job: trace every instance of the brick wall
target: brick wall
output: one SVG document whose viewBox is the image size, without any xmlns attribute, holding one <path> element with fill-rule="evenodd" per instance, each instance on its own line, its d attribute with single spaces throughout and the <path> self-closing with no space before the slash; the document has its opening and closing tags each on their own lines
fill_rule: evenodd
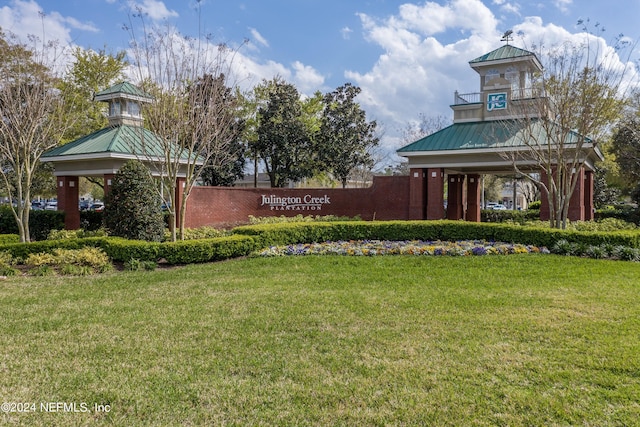
<svg viewBox="0 0 640 427">
<path fill-rule="evenodd" d="M 231 226 L 248 222 L 249 214 L 256 217 L 275 216 L 316 215 L 359 216 L 364 220 L 390 220 L 395 219 L 404 220 L 409 219 L 409 176 L 397 177 L 374 177 L 372 186 L 367 188 L 329 189 L 236 188 L 222 187 L 194 187 L 189 196 L 185 221 L 186 227 L 193 228 L 203 226 Z"/>
</svg>

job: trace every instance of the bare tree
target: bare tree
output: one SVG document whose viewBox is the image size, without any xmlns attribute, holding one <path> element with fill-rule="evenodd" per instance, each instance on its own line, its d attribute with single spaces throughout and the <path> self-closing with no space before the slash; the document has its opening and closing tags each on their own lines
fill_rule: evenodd
<svg viewBox="0 0 640 427">
<path fill-rule="evenodd" d="M 223 44 L 215 45 L 207 38 L 190 38 L 179 33 L 168 24 L 165 28 L 148 28 L 143 25 L 144 33 L 140 40 L 136 39 L 135 34 L 131 29 L 131 53 L 138 79 L 143 90 L 154 98 L 154 102 L 144 109 L 145 126 L 158 137 L 162 159 L 157 159 L 158 151 L 151 149 L 147 154 L 151 165 L 156 168 L 156 174 L 161 175 L 164 190 L 163 197 L 170 210 L 172 239 L 183 238 L 187 203 L 192 188 L 198 182 L 204 166 L 220 166 L 236 160 L 237 154 L 233 145 L 237 140 L 239 129 L 237 124 L 239 105 L 234 89 L 237 85 L 230 80 L 233 58 L 236 51 Z M 184 181 L 183 195 L 178 206 L 176 196 L 179 179 Z M 181 221 L 176 224 L 177 213 Z M 178 225 L 180 235 L 175 234 Z"/>
<path fill-rule="evenodd" d="M 418 124 L 410 122 L 401 130 L 401 134 L 403 145 L 411 143 L 436 132 L 452 124 L 451 118 L 442 115 L 428 116 L 424 113 L 419 113 L 419 120 Z"/>
<path fill-rule="evenodd" d="M 512 160 L 517 173 L 529 178 L 539 186 L 549 205 L 551 227 L 565 228 L 568 216 L 570 200 L 580 176 L 580 171 L 598 151 L 598 145 L 618 118 L 624 102 L 628 68 L 618 60 L 620 49 L 611 49 L 604 46 L 601 38 L 587 34 L 585 42 L 578 44 L 568 42 L 540 53 L 545 69 L 532 77 L 532 87 L 537 96 L 520 103 L 514 119 L 504 122 L 508 132 L 515 136 L 512 140 L 514 149 L 503 154 Z M 540 171 L 539 175 L 530 173 Z M 619 48 L 625 47 L 618 43 Z"/>
<path fill-rule="evenodd" d="M 0 32 L 0 108 L 0 172 L 3 184 L 12 202 L 11 209 L 18 225 L 21 242 L 30 241 L 29 220 L 31 197 L 31 189 L 40 158 L 44 152 L 56 146 L 65 132 L 73 124 L 74 116 L 65 113 L 63 106 L 64 98 L 56 86 L 59 80 L 55 74 L 55 70 L 62 69 L 56 43 L 41 43 L 35 38 L 31 38 L 31 46 L 19 42 L 16 37 Z"/>
</svg>

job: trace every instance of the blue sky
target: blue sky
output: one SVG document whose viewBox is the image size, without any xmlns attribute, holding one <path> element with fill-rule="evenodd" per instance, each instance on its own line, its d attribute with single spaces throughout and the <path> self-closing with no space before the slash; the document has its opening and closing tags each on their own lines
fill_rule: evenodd
<svg viewBox="0 0 640 427">
<path fill-rule="evenodd" d="M 640 0 L 455 0 L 409 1 L 385 0 L 190 0 L 0 0 L 0 27 L 23 37 L 31 34 L 57 40 L 66 45 L 115 51 L 127 49 L 129 36 L 122 26 L 129 23 L 129 14 L 138 9 L 145 11 L 147 23 L 172 23 L 184 35 L 210 34 L 215 42 L 238 46 L 247 38 L 249 43 L 241 48 L 237 59 L 238 73 L 244 73 L 242 81 L 247 88 L 263 79 L 280 75 L 306 94 L 330 91 L 348 81 L 363 88 L 359 100 L 369 119 L 376 119 L 383 131 L 383 145 L 390 150 L 401 147 L 400 130 L 423 114 L 427 116 L 453 116 L 449 107 L 455 91 L 474 92 L 479 90 L 479 80 L 467 62 L 502 45 L 500 37 L 506 29 L 524 33 L 523 38 L 516 37 L 512 44 L 524 48 L 539 42 L 551 45 L 567 40 L 584 40 L 577 20 L 589 18 L 591 30 L 596 31 L 595 23 L 605 28 L 601 42 L 609 45 L 620 32 L 634 41 L 640 40 Z M 631 58 L 636 61 L 640 55 L 635 51 Z"/>
</svg>

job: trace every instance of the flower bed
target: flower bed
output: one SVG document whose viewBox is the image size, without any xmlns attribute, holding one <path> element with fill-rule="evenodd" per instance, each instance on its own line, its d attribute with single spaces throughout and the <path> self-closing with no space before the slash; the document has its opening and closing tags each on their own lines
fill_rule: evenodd
<svg viewBox="0 0 640 427">
<path fill-rule="evenodd" d="M 501 255 L 525 253 L 549 253 L 548 248 L 528 245 L 481 241 L 462 241 L 454 242 L 432 241 L 421 241 L 417 240 L 409 241 L 363 240 L 359 241 L 345 241 L 275 246 L 257 252 L 258 256 L 268 257 L 273 256 L 306 255 L 337 255 L 368 256 L 391 255 L 464 256 Z"/>
</svg>

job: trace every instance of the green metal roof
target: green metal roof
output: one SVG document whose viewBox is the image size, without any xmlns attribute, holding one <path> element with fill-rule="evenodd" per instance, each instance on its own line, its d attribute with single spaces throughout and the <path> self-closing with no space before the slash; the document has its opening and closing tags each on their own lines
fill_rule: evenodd
<svg viewBox="0 0 640 427">
<path fill-rule="evenodd" d="M 165 146 L 159 137 L 149 130 L 139 126 L 123 125 L 104 128 L 67 144 L 52 149 L 43 154 L 42 159 L 67 156 L 79 156 L 94 155 L 102 153 L 107 154 L 133 155 L 141 157 L 151 157 L 164 158 Z M 186 160 L 189 156 L 184 153 L 181 157 Z"/>
<path fill-rule="evenodd" d="M 518 120 L 506 120 L 502 121 L 490 121 L 463 123 L 457 123 L 416 141 L 398 150 L 399 154 L 405 153 L 429 151 L 433 152 L 442 151 L 472 149 L 483 149 L 525 146 L 520 131 L 528 125 L 524 121 Z M 543 126 L 534 123 L 531 132 L 537 134 L 537 138 L 541 138 L 544 133 Z M 569 137 L 572 140 L 568 143 L 576 142 L 580 135 L 574 132 L 570 132 Z"/>
<path fill-rule="evenodd" d="M 150 101 L 154 98 L 140 89 L 136 86 L 128 82 L 125 81 L 108 88 L 95 94 L 95 97 L 98 101 L 101 98 L 106 99 L 113 98 L 109 95 L 121 94 L 126 96 L 127 95 L 134 97 L 146 99 Z"/>
<path fill-rule="evenodd" d="M 507 44 L 501 47 L 468 62 L 471 64 L 476 64 L 484 62 L 517 58 L 522 57 L 531 56 L 535 57 L 535 54 L 529 51 Z"/>
<path fill-rule="evenodd" d="M 443 151 L 463 149 L 468 149 L 489 148 L 495 146 L 504 144 L 509 137 L 509 127 L 500 122 L 494 121 L 486 122 L 457 123 L 416 141 L 398 150 L 398 153 L 403 153 L 419 151 Z"/>
</svg>

